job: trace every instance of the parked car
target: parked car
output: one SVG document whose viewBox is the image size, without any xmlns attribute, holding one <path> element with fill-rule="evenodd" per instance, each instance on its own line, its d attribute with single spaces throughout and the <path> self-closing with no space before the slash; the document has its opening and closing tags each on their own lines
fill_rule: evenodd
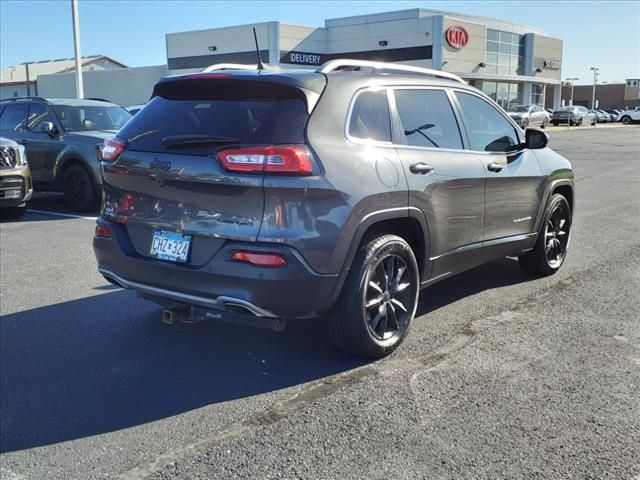
<svg viewBox="0 0 640 480">
<path fill-rule="evenodd" d="M 0 137 L 0 215 L 4 218 L 18 218 L 22 216 L 26 209 L 26 205 L 32 195 L 33 189 L 31 175 L 24 147 L 9 139 Z"/>
<path fill-rule="evenodd" d="M 490 98 L 455 75 L 441 71 L 367 61 L 333 60 L 314 71 L 227 70 L 167 77 L 155 84 L 152 100 L 113 137 L 104 141 L 103 155 L 104 199 L 93 242 L 99 270 L 109 281 L 164 306 L 163 318 L 210 318 L 282 328 L 282 319 L 312 319 L 327 315 L 333 340 L 343 349 L 361 356 L 381 357 L 396 349 L 408 333 L 422 288 L 483 263 L 509 255 L 517 255 L 524 270 L 541 275 L 555 274 L 566 258 L 572 221 L 574 190 L 571 163 L 547 147 L 548 137 L 543 131 L 522 129 Z"/>
<path fill-rule="evenodd" d="M 525 129 L 531 126 L 540 126 L 542 129 L 549 125 L 550 118 L 549 113 L 541 107 L 536 105 L 515 105 L 510 108 L 508 112 L 509 116 L 522 128 Z"/>
<path fill-rule="evenodd" d="M 621 111 L 617 109 L 606 109 L 605 111 L 610 114 L 611 117 L 613 122 L 616 122 L 620 120 L 620 115 Z"/>
<path fill-rule="evenodd" d="M 145 105 L 146 104 L 140 104 L 138 105 L 133 105 L 125 108 L 132 116 L 138 113 Z"/>
<path fill-rule="evenodd" d="M 594 115 L 596 119 L 596 123 L 606 123 L 610 121 L 610 119 L 609 115 L 604 112 L 602 112 L 599 110 L 594 109 L 589 111 Z"/>
<path fill-rule="evenodd" d="M 551 123 L 556 126 L 562 123 L 568 123 L 571 125 L 579 125 L 588 124 L 594 126 L 597 120 L 596 115 L 584 107 L 580 106 L 565 106 L 555 111 L 551 119 Z"/>
<path fill-rule="evenodd" d="M 101 193 L 101 181 L 97 146 L 101 145 L 103 139 L 111 136 L 121 128 L 132 116 L 122 108 L 105 101 L 68 99 L 46 99 L 38 97 L 10 98 L 0 102 L 0 134 L 25 146 L 30 163 L 35 190 L 60 191 L 64 192 L 65 201 L 70 208 L 77 211 L 89 211 L 97 209 Z"/>
<path fill-rule="evenodd" d="M 625 110 L 620 113 L 620 121 L 626 125 L 637 122 L 640 122 L 640 105 L 634 109 Z"/>
</svg>

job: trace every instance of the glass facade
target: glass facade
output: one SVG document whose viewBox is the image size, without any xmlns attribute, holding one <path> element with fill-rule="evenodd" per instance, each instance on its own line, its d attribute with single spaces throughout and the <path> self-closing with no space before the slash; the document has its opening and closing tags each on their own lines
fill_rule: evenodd
<svg viewBox="0 0 640 480">
<path fill-rule="evenodd" d="M 523 93 L 523 85 L 519 83 L 496 82 L 484 81 L 482 85 L 482 91 L 489 96 L 505 110 L 509 110 L 513 106 L 523 103 L 521 101 Z"/>
<path fill-rule="evenodd" d="M 524 71 L 524 56 L 525 52 L 524 39 L 524 35 L 490 29 L 487 29 L 486 62 L 485 72 L 490 74 L 511 75 L 523 75 Z"/>
<path fill-rule="evenodd" d="M 535 105 L 544 106 L 544 95 L 545 89 L 544 85 L 540 84 L 533 84 L 532 87 L 531 100 L 531 104 Z"/>
</svg>

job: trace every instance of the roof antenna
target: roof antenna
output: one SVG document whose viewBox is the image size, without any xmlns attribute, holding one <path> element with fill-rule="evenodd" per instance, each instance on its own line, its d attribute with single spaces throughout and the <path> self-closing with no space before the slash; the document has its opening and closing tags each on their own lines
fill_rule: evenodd
<svg viewBox="0 0 640 480">
<path fill-rule="evenodd" d="M 255 42 L 257 57 L 257 69 L 260 70 L 264 70 L 264 66 L 262 62 L 260 51 L 258 43 L 256 31 L 255 27 L 253 27 L 253 33 Z"/>
</svg>

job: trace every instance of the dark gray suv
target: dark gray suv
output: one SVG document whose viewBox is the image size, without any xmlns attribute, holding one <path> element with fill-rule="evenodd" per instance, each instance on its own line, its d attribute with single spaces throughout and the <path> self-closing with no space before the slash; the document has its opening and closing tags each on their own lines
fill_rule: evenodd
<svg viewBox="0 0 640 480">
<path fill-rule="evenodd" d="M 100 163 L 96 149 L 105 139 L 114 135 L 132 116 L 125 110 L 110 102 L 85 99 L 47 99 L 39 97 L 20 97 L 0 101 L 0 134 L 24 146 L 31 166 L 35 190 L 64 192 L 65 203 L 73 210 L 85 212 L 97 210 L 101 193 Z"/>
<path fill-rule="evenodd" d="M 104 200 L 94 239 L 99 271 L 110 281 L 164 306 L 167 321 L 179 317 L 209 318 L 280 327 L 284 320 L 328 317 L 333 338 L 339 347 L 362 356 L 381 357 L 393 351 L 406 335 L 413 318 L 421 289 L 445 278 L 500 257 L 518 255 L 525 270 L 546 276 L 559 270 L 567 253 L 574 201 L 572 168 L 568 161 L 548 148 L 546 134 L 535 130 L 522 131 L 492 100 L 454 75 L 443 72 L 389 64 L 335 59 L 316 71 L 222 70 L 162 78 L 155 87 L 152 100 L 113 138 L 105 141 L 103 149 Z"/>
</svg>

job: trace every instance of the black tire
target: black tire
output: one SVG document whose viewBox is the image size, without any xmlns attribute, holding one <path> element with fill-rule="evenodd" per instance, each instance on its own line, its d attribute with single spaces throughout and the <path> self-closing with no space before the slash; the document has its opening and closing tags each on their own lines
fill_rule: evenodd
<svg viewBox="0 0 640 480">
<path fill-rule="evenodd" d="M 541 126 L 542 129 L 545 129 L 549 124 L 549 120 L 546 118 L 545 118 L 542 123 Z"/>
<path fill-rule="evenodd" d="M 591 123 L 590 125 L 592 126 L 596 126 L 597 121 L 596 118 L 594 118 Z"/>
<path fill-rule="evenodd" d="M 412 249 L 403 238 L 395 235 L 382 235 L 365 242 L 355 257 L 339 299 L 329 317 L 329 329 L 333 340 L 340 349 L 359 356 L 371 358 L 381 358 L 391 353 L 399 346 L 406 336 L 417 307 L 420 286 L 418 266 Z"/>
<path fill-rule="evenodd" d="M 24 214 L 26 210 L 26 206 L 21 206 L 19 207 L 9 207 L 0 209 L 0 216 L 3 220 L 8 219 L 13 220 L 21 218 Z"/>
<path fill-rule="evenodd" d="M 527 129 L 529 125 L 529 121 L 525 119 L 525 120 L 522 121 L 522 127 L 520 127 L 524 130 L 526 130 Z"/>
<path fill-rule="evenodd" d="M 554 125 L 552 126 L 558 126 L 559 124 L 559 122 L 555 121 L 551 123 Z"/>
<path fill-rule="evenodd" d="M 583 118 L 582 117 L 577 121 L 576 125 L 578 126 L 582 126 L 583 122 Z"/>
<path fill-rule="evenodd" d="M 554 274 L 560 269 L 564 262 L 569 244 L 572 221 L 571 209 L 565 197 L 560 194 L 554 194 L 551 198 L 540 229 L 536 243 L 533 250 L 525 254 L 519 256 L 519 262 L 522 268 L 529 273 L 542 276 L 548 276 Z"/>
<path fill-rule="evenodd" d="M 624 115 L 620 120 L 624 125 L 628 125 L 631 124 L 631 117 L 627 115 Z"/>
<path fill-rule="evenodd" d="M 92 179 L 86 169 L 79 165 L 74 165 L 65 170 L 63 183 L 64 191 L 64 198 L 66 206 L 74 211 L 81 212 L 89 212 L 97 210 L 99 198 L 95 191 Z"/>
</svg>

